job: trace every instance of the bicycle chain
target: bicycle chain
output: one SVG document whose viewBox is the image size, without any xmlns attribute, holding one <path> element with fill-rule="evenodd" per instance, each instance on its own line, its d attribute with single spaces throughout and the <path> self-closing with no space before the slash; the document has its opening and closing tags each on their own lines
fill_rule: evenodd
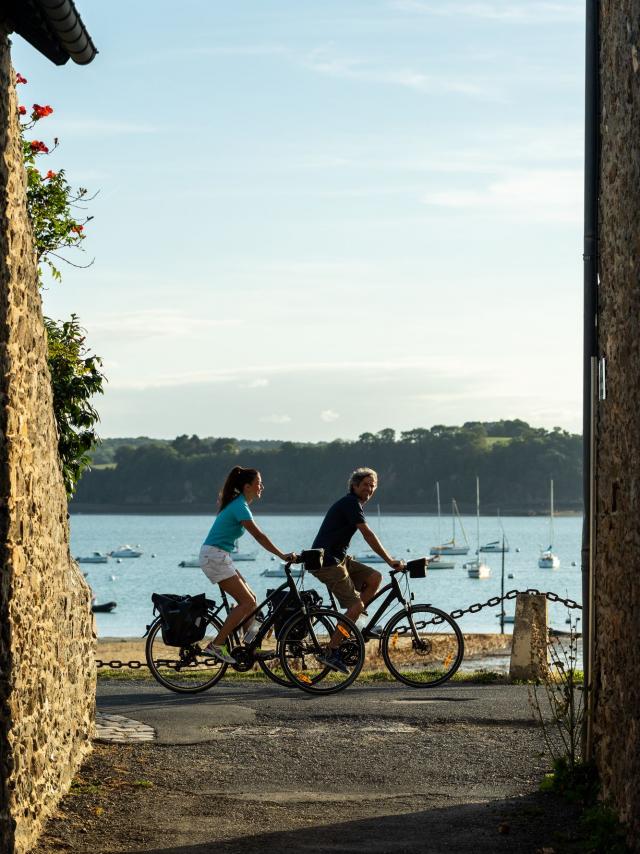
<svg viewBox="0 0 640 854">
<path fill-rule="evenodd" d="M 448 614 L 454 619 L 458 619 L 468 613 L 477 613 L 486 607 L 496 607 L 504 601 L 515 599 L 517 595 L 544 595 L 548 601 L 561 603 L 570 609 L 578 609 L 582 610 L 582 606 L 574 600 L 569 598 L 563 598 L 551 591 L 543 592 L 534 588 L 530 588 L 524 591 L 514 590 L 509 591 L 503 596 L 490 597 L 485 603 L 477 602 L 463 609 L 457 609 Z M 96 660 L 96 668 L 107 667 L 111 669 L 129 668 L 134 670 L 148 667 L 147 662 L 134 661 L 124 662 L 117 660 L 108 661 Z M 399 634 L 403 634 L 408 631 L 408 627 L 402 627 L 395 631 Z M 434 618 L 428 624 L 444 622 L 442 618 Z M 163 662 L 169 667 L 175 667 L 179 662 Z M 421 624 L 416 623 L 416 628 L 420 629 L 427 625 L 426 621 Z M 207 662 L 208 666 L 214 666 L 217 662 Z"/>
</svg>

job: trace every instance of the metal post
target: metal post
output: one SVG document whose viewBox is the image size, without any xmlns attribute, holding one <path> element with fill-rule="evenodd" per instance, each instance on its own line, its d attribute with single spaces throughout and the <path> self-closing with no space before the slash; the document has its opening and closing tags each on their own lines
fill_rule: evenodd
<svg viewBox="0 0 640 854">
<path fill-rule="evenodd" d="M 505 616 L 504 605 L 504 581 L 505 559 L 505 545 L 504 534 L 503 532 L 502 541 L 501 575 L 501 611 L 500 615 L 501 635 L 504 635 Z"/>
<path fill-rule="evenodd" d="M 585 164 L 584 187 L 584 252 L 583 257 L 584 293 L 583 362 L 583 492 L 584 514 L 581 557 L 583 612 L 583 653 L 587 651 L 584 663 L 587 698 L 587 713 L 585 717 L 584 758 L 589 760 L 591 748 L 591 718 L 593 706 L 593 677 L 590 651 L 592 647 L 593 610 L 591 572 L 593 561 L 594 521 L 593 416 L 593 364 L 598 355 L 597 326 L 599 149 L 600 138 L 599 125 L 599 55 L 598 0 L 586 0 L 585 55 Z"/>
</svg>

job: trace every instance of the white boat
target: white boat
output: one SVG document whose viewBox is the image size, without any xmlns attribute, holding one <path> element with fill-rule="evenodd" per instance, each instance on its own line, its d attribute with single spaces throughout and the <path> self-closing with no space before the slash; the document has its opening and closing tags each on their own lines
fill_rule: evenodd
<svg viewBox="0 0 640 854">
<path fill-rule="evenodd" d="M 241 552 L 236 548 L 231 553 L 232 560 L 235 562 L 242 561 L 255 561 L 257 556 L 257 550 L 250 552 Z"/>
<path fill-rule="evenodd" d="M 452 499 L 452 539 L 445 543 L 431 547 L 430 554 L 435 555 L 467 555 L 470 547 L 468 541 L 457 506 L 455 499 Z M 465 542 L 464 546 L 456 543 L 456 517 L 457 519 Z M 437 484 L 438 507 L 439 505 L 439 484 Z"/>
<path fill-rule="evenodd" d="M 509 542 L 503 527 L 499 510 L 498 510 L 497 515 L 498 521 L 502 534 L 502 539 L 489 542 L 479 548 L 479 553 L 506 553 L 510 551 Z"/>
<path fill-rule="evenodd" d="M 554 528 L 553 524 L 554 512 L 554 501 L 553 478 L 550 481 L 550 546 L 546 549 L 542 549 L 540 555 L 538 562 L 539 568 L 546 568 L 555 569 L 560 567 L 560 559 L 553 553 Z"/>
<path fill-rule="evenodd" d="M 108 562 L 108 555 L 97 552 L 93 552 L 91 555 L 85 556 L 77 556 L 74 558 L 78 563 L 82 563 L 103 564 Z"/>
<path fill-rule="evenodd" d="M 372 552 L 364 552 L 359 554 L 354 555 L 354 559 L 359 562 L 365 564 L 381 564 L 386 562 L 382 557 Z M 381 533 L 381 518 L 380 505 L 377 506 L 378 528 L 378 538 L 382 540 Z"/>
<path fill-rule="evenodd" d="M 139 550 L 128 545 L 124 545 L 108 553 L 110 556 L 116 558 L 136 558 L 140 557 L 143 553 Z"/>
<path fill-rule="evenodd" d="M 428 563 L 428 570 L 447 570 L 454 569 L 456 565 L 454 561 L 444 560 L 442 556 L 438 555 L 430 559 Z"/>
<path fill-rule="evenodd" d="M 355 555 L 354 560 L 364 564 L 386 563 L 386 561 L 378 555 L 372 552 L 368 552 Z"/>
<path fill-rule="evenodd" d="M 513 624 L 515 621 L 515 616 L 513 615 L 501 614 L 500 613 L 496 615 L 497 619 L 499 619 L 503 616 L 503 622 L 506 624 Z"/>
<path fill-rule="evenodd" d="M 285 568 L 285 564 L 281 564 L 276 567 L 268 567 L 259 574 L 262 576 L 284 578 L 286 577 Z M 291 566 L 290 569 L 292 577 L 300 577 L 304 570 L 304 566 Z"/>
<path fill-rule="evenodd" d="M 464 566 L 467 570 L 469 578 L 480 578 L 478 579 L 489 578 L 491 575 L 491 568 L 480 560 L 478 559 L 465 563 Z"/>
<path fill-rule="evenodd" d="M 476 493 L 477 547 L 477 558 L 464 564 L 464 566 L 467 570 L 469 578 L 478 578 L 480 579 L 491 577 L 491 569 L 487 564 L 483 563 L 479 555 L 480 549 L 480 504 L 479 477 L 476 477 Z"/>
</svg>

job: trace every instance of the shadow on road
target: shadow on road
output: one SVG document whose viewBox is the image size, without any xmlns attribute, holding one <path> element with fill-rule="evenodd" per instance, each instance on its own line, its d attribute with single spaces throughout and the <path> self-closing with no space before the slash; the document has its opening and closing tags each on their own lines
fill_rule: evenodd
<svg viewBox="0 0 640 854">
<path fill-rule="evenodd" d="M 577 839 L 578 814 L 576 809 L 557 799 L 539 794 L 534 794 L 522 798 L 379 816 L 353 821 L 338 820 L 330 824 L 308 826 L 300 829 L 237 836 L 231 840 L 213 836 L 207 841 L 196 844 L 153 848 L 126 848 L 126 854 L 236 854 L 295 852 L 314 854 L 334 851 L 343 854 L 413 854 L 420 852 L 439 854 L 531 854 L 544 847 L 552 847 L 555 852 L 578 852 L 580 843 Z M 347 814 L 350 807 L 327 802 L 327 820 L 335 813 Z"/>
</svg>

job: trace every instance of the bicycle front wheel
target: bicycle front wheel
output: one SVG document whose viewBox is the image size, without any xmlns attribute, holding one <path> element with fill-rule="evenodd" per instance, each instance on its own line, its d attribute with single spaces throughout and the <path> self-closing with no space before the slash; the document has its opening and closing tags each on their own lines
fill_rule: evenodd
<svg viewBox="0 0 640 854">
<path fill-rule="evenodd" d="M 264 647 L 262 651 L 264 657 L 258 657 L 258 664 L 263 673 L 271 679 L 275 683 L 285 687 L 294 687 L 284 670 L 282 665 L 279 645 L 277 641 L 272 654 L 269 650 L 264 655 Z"/>
<path fill-rule="evenodd" d="M 386 626 L 381 643 L 381 650 L 386 666 L 395 678 L 409 686 L 421 688 L 437 686 L 450 679 L 460 666 L 464 652 L 464 640 L 460 628 L 448 613 L 428 605 L 415 605 L 396 614 Z"/>
<path fill-rule="evenodd" d="M 218 635 L 222 624 L 217 618 L 208 617 L 204 639 L 184 648 L 166 645 L 162 639 L 161 620 L 157 619 L 150 627 L 145 648 L 146 660 L 151 673 L 160 684 L 176 693 L 193 694 L 204 691 L 216 684 L 225 672 L 227 665 L 215 659 L 201 655 L 202 649 Z"/>
<path fill-rule="evenodd" d="M 308 693 L 328 695 L 345 689 L 357 678 L 365 660 L 365 645 L 361 634 L 355 623 L 339 612 L 325 609 L 312 609 L 306 614 L 301 613 L 295 616 L 284 626 L 279 640 L 282 666 L 284 672 L 294 685 Z M 329 652 L 329 643 L 333 638 L 347 673 L 329 667 L 323 660 Z"/>
</svg>

